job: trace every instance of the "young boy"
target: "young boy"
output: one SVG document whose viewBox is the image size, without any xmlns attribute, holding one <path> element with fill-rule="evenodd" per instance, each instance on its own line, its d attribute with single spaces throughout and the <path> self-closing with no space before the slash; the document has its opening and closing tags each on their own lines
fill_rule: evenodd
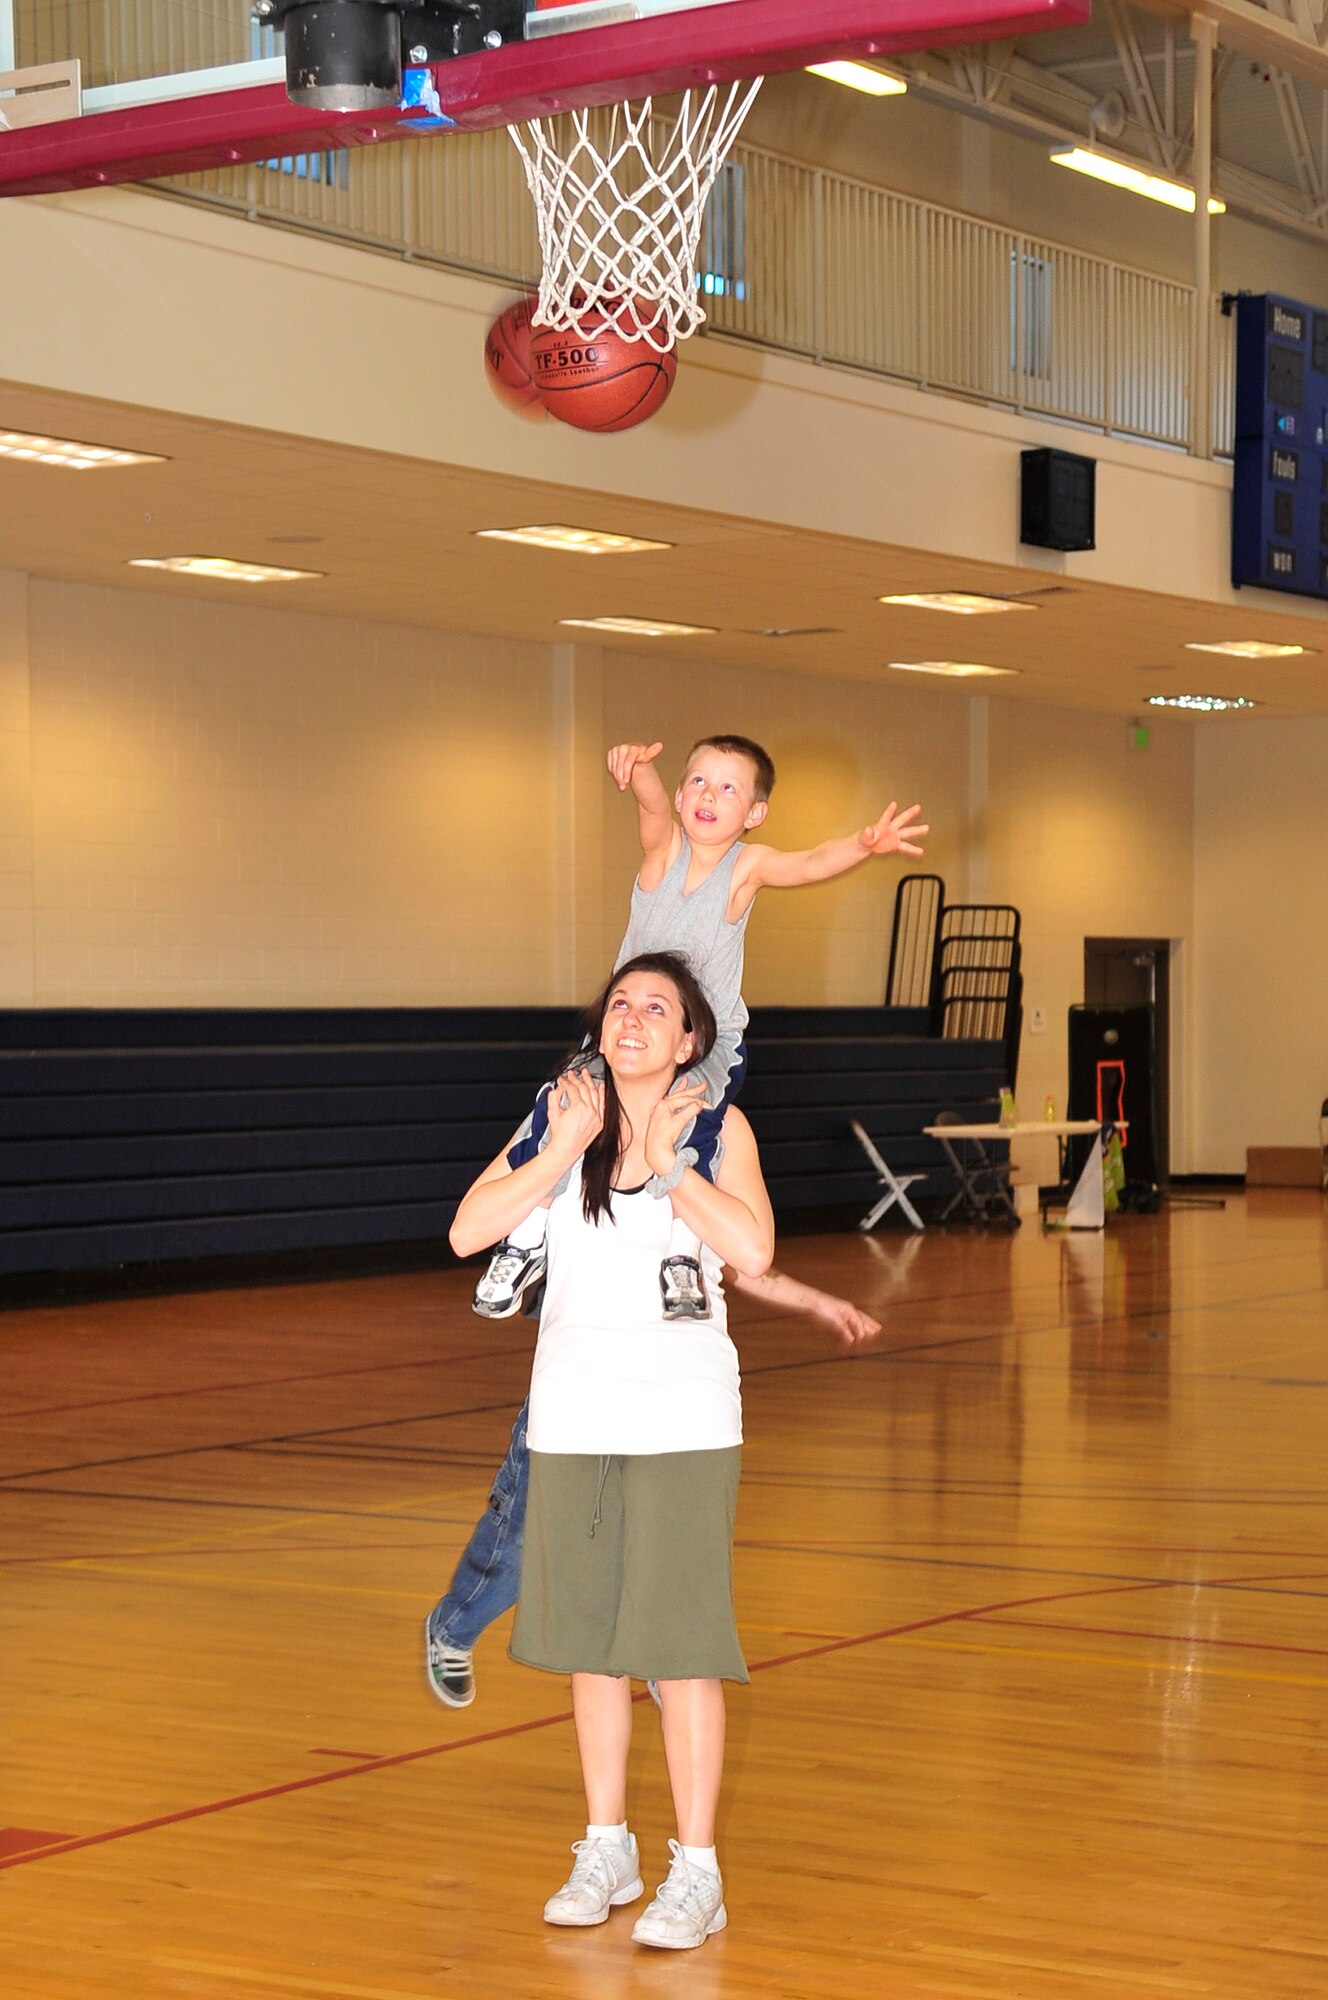
<svg viewBox="0 0 1328 2000">
<path fill-rule="evenodd" d="M 760 745 L 742 735 L 705 736 L 694 745 L 672 803 L 654 766 L 663 744 L 622 743 L 610 750 L 606 763 L 621 792 L 630 788 L 636 801 L 643 862 L 632 892 L 629 921 L 616 964 L 645 951 L 672 950 L 686 955 L 715 1012 L 719 1032 L 714 1050 L 686 1081 L 706 1083 L 705 1105 L 680 1142 L 676 1172 L 651 1182 L 652 1194 L 666 1196 L 689 1164 L 710 1179 L 725 1111 L 741 1086 L 746 1064 L 743 1036 L 748 1017 L 741 993 L 745 931 L 756 895 L 763 888 L 788 888 L 829 880 L 877 854 L 920 856 L 928 826 L 915 824 L 920 806 L 899 811 L 893 800 L 878 821 L 852 834 L 830 838 L 805 851 L 785 851 L 742 838 L 764 824 L 775 779 L 773 761 Z M 495 1252 L 475 1292 L 474 1311 L 497 1318 L 513 1315 L 543 1276 L 546 1211 L 538 1208 Z M 709 1315 L 696 1238 L 676 1221 L 660 1278 L 666 1318 L 699 1319 Z M 543 1096 L 508 1157 L 514 1168 L 533 1156 L 548 1130 Z"/>
</svg>

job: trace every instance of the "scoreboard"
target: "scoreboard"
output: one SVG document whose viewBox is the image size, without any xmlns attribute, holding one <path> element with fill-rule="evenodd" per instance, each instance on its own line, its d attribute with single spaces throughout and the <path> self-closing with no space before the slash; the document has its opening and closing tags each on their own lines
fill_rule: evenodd
<svg viewBox="0 0 1328 2000">
<path fill-rule="evenodd" d="M 1236 393 L 1232 535 L 1232 581 L 1328 600 L 1328 312 L 1268 294 L 1237 296 Z"/>
</svg>

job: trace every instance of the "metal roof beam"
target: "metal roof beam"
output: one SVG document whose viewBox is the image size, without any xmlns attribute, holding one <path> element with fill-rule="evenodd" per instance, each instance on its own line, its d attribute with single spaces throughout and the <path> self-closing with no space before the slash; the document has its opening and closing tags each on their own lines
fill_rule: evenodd
<svg viewBox="0 0 1328 2000">
<path fill-rule="evenodd" d="M 1275 68 L 1320 89 L 1328 89 L 1328 50 L 1303 36 L 1296 25 L 1247 0 L 1197 0 L 1191 5 L 1182 0 L 1134 0 L 1143 10 L 1169 20 L 1203 19 L 1215 25 L 1220 45 Z"/>
</svg>

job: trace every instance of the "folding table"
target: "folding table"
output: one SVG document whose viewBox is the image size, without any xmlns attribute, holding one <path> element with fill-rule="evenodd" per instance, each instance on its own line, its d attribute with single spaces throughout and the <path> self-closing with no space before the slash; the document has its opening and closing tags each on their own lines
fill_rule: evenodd
<svg viewBox="0 0 1328 2000">
<path fill-rule="evenodd" d="M 960 1185 L 939 1220 L 944 1224 L 956 1208 L 962 1206 L 966 1218 L 988 1221 L 992 1212 L 1003 1210 L 1014 1227 L 1020 1220 L 1011 1192 L 1009 1159 L 994 1159 L 987 1149 L 989 1145 L 1031 1135 L 1051 1136 L 1060 1140 L 1101 1131 L 1101 1120 L 1022 1121 L 1009 1125 L 997 1123 L 939 1124 L 924 1128 L 925 1135 L 940 1141 Z M 974 1148 L 974 1154 L 956 1152 L 956 1143 Z"/>
</svg>

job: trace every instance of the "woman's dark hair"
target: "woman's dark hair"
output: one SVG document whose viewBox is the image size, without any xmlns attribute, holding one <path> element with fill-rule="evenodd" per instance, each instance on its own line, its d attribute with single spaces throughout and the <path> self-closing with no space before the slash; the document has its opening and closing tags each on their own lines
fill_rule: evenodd
<svg viewBox="0 0 1328 2000">
<path fill-rule="evenodd" d="M 709 1054 L 718 1033 L 713 1011 L 686 959 L 672 952 L 642 953 L 618 967 L 584 1015 L 583 1024 L 590 1049 L 585 1052 L 585 1061 L 598 1049 L 610 998 L 625 977 L 638 971 L 666 977 L 676 988 L 682 1009 L 684 1026 L 693 1039 L 693 1054 L 684 1068 L 693 1068 Z M 627 1146 L 627 1121 L 615 1088 L 612 1070 L 604 1066 L 605 1101 L 603 1126 L 582 1157 L 582 1206 L 587 1221 L 596 1222 L 610 1214 L 613 1184 Z"/>
</svg>

